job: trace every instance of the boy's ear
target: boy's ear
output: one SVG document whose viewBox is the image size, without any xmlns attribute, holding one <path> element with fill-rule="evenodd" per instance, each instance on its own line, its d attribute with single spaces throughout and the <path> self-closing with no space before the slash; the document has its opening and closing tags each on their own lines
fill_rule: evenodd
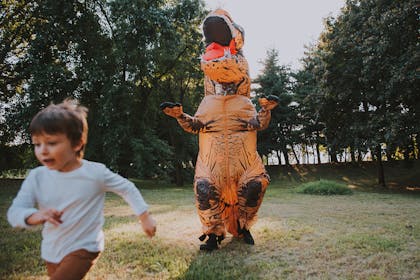
<svg viewBox="0 0 420 280">
<path fill-rule="evenodd" d="M 83 148 L 84 144 L 85 144 L 83 140 L 80 140 L 79 143 L 73 146 L 73 150 L 76 152 L 78 152 Z"/>
</svg>

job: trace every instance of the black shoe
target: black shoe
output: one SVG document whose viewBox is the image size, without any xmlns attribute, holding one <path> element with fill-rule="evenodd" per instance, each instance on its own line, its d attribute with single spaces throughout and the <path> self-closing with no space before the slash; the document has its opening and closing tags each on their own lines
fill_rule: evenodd
<svg viewBox="0 0 420 280">
<path fill-rule="evenodd" d="M 245 243 L 250 245 L 254 245 L 255 243 L 253 238 L 249 230 L 243 229 L 242 230 L 243 238 Z"/>
<path fill-rule="evenodd" d="M 205 244 L 201 244 L 200 246 L 200 250 L 207 251 L 212 251 L 216 249 L 218 249 L 218 239 L 216 235 L 214 234 L 209 234 L 208 237 L 209 237 L 206 242 Z"/>
</svg>

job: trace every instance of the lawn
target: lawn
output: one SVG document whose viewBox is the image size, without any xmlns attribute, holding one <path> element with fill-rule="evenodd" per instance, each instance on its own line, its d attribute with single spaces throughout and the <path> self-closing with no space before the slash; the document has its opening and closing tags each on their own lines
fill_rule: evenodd
<svg viewBox="0 0 420 280">
<path fill-rule="evenodd" d="M 157 236 L 150 241 L 142 232 L 128 205 L 117 196 L 111 194 L 107 196 L 105 213 L 106 219 L 105 229 L 106 249 L 86 279 L 284 279 L 420 279 L 420 193 L 368 192 L 356 189 L 352 195 L 324 196 L 301 194 L 295 191 L 296 184 L 275 181 L 270 185 L 259 213 L 260 219 L 252 229 L 256 245 L 251 246 L 229 236 L 222 243 L 222 249 L 209 253 L 199 252 L 200 225 L 195 209 L 192 189 L 189 185 L 182 188 L 136 180 L 158 223 Z M 6 211 L 18 189 L 17 183 L 9 181 L 6 186 L 0 186 L 0 279 L 47 279 L 43 263 L 39 256 L 40 228 L 29 231 L 11 228 L 6 221 Z"/>
</svg>

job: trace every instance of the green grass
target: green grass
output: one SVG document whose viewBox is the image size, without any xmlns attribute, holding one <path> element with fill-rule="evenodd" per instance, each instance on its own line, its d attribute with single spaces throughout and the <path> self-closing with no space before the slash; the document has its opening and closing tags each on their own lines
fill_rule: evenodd
<svg viewBox="0 0 420 280">
<path fill-rule="evenodd" d="M 342 195 L 353 194 L 352 190 L 348 188 L 345 184 L 330 180 L 318 180 L 320 181 L 316 181 L 305 183 L 296 188 L 296 191 L 299 193 L 309 194 L 324 195 Z"/>
<path fill-rule="evenodd" d="M 209 253 L 199 252 L 200 223 L 195 208 L 192 186 L 176 187 L 160 182 L 136 181 L 139 186 L 145 186 L 141 191 L 158 223 L 157 236 L 152 239 L 146 238 L 130 209 L 121 198 L 112 194 L 107 195 L 105 210 L 106 221 L 104 228 L 106 239 L 105 250 L 86 279 L 374 279 L 420 279 L 420 269 L 420 193 L 409 193 L 367 192 L 357 188 L 351 196 L 314 196 L 299 194 L 294 190 L 301 184 L 275 180 L 269 187 L 259 213 L 259 220 L 251 230 L 257 245 L 250 246 L 229 235 L 222 243 L 222 249 Z M 20 181 L 0 181 L 0 279 L 47 279 L 43 262 L 40 258 L 40 228 L 30 231 L 10 228 L 6 220 L 6 212 L 19 187 Z"/>
</svg>

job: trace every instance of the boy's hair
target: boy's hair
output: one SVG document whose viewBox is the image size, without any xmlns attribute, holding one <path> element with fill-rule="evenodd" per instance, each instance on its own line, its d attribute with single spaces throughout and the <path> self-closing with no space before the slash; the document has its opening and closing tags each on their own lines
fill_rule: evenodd
<svg viewBox="0 0 420 280">
<path fill-rule="evenodd" d="M 81 140 L 83 144 L 81 149 L 77 153 L 78 158 L 83 158 L 85 146 L 87 142 L 88 127 L 87 122 L 87 114 L 88 110 L 86 107 L 79 105 L 78 101 L 73 99 L 65 99 L 61 104 L 51 104 L 36 114 L 32 120 L 29 127 L 29 131 L 31 135 L 35 135 L 45 133 L 50 134 L 65 133 L 73 146 L 78 145 Z"/>
</svg>

